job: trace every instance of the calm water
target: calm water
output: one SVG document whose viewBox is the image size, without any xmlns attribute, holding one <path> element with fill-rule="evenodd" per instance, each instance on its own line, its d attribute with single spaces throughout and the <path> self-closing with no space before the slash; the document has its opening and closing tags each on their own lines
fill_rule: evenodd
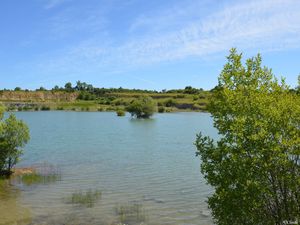
<svg viewBox="0 0 300 225">
<path fill-rule="evenodd" d="M 128 114 L 124 117 L 117 117 L 115 113 L 103 112 L 19 112 L 17 117 L 22 119 L 30 126 L 31 140 L 26 146 L 22 160 L 17 166 L 21 167 L 46 162 L 59 167 L 62 175 L 61 180 L 48 184 L 41 184 L 30 187 L 21 186 L 12 187 L 13 197 L 2 197 L 1 203 L 3 207 L 13 204 L 19 211 L 18 217 L 24 217 L 23 224 L 115 224 L 118 219 L 115 210 L 118 205 L 138 203 L 142 205 L 146 220 L 145 224 L 151 224 L 155 225 L 164 224 L 180 225 L 185 224 L 205 225 L 212 224 L 205 201 L 210 192 L 210 188 L 206 185 L 199 168 L 200 160 L 195 157 L 195 135 L 199 132 L 216 137 L 217 133 L 212 126 L 212 120 L 209 114 L 203 113 L 184 113 L 156 114 L 153 119 L 145 120 L 131 119 Z M 102 198 L 91 208 L 66 204 L 65 199 L 76 191 L 85 191 L 91 189 L 97 189 L 102 191 Z M 3 208 L 2 213 L 0 205 L 0 218 L 5 210 L 7 219 L 10 212 Z"/>
</svg>

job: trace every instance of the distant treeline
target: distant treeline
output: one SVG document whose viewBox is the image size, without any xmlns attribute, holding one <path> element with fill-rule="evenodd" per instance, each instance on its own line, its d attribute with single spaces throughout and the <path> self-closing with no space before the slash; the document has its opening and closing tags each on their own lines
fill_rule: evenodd
<svg viewBox="0 0 300 225">
<path fill-rule="evenodd" d="M 183 89 L 174 89 L 168 90 L 164 89 L 160 91 L 155 90 L 135 89 L 121 88 L 123 87 L 115 88 L 99 88 L 85 82 L 77 81 L 75 86 L 71 82 L 67 82 L 64 87 L 60 87 L 56 84 L 52 89 L 48 89 L 41 87 L 34 91 L 49 91 L 56 92 L 60 91 L 69 92 L 80 92 L 77 99 L 82 100 L 94 100 L 105 95 L 121 93 L 135 94 L 186 94 L 197 95 L 206 92 L 201 88 L 195 88 L 191 86 L 187 86 Z M 27 92 L 32 91 L 27 89 L 22 89 L 21 87 L 17 87 L 13 90 L 5 89 L 1 91 L 23 91 Z M 209 91 L 213 91 L 213 89 Z"/>
<path fill-rule="evenodd" d="M 80 91 L 84 91 L 96 94 L 96 95 L 100 94 L 113 93 L 166 93 L 175 93 L 194 94 L 198 94 L 204 91 L 202 88 L 195 88 L 191 86 L 187 86 L 183 89 L 174 89 L 168 90 L 164 89 L 160 91 L 155 90 L 137 89 L 131 89 L 119 87 L 120 88 L 99 88 L 85 82 L 77 81 L 75 86 L 71 82 L 67 82 L 64 86 L 65 87 L 60 87 L 56 85 L 51 89 L 47 89 L 43 87 L 41 87 L 37 89 L 34 90 L 37 91 L 65 91 L 69 92 Z M 12 90 L 8 89 L 3 89 L 3 91 L 32 91 L 27 89 L 23 89 L 20 87 L 16 87 L 16 88 Z"/>
<path fill-rule="evenodd" d="M 106 88 L 102 87 L 102 88 L 95 87 L 91 84 L 89 84 L 85 82 L 77 81 L 75 86 L 71 82 L 67 82 L 63 87 L 58 87 L 60 86 L 56 85 L 51 89 L 47 89 L 43 87 L 38 88 L 34 90 L 24 89 L 20 88 L 22 87 L 17 87 L 13 89 L 8 89 L 4 88 L 4 89 L 0 91 L 55 91 L 61 91 L 72 92 L 79 91 L 88 92 L 92 94 L 99 95 L 101 95 L 109 93 L 143 93 L 147 94 L 156 93 L 171 93 L 192 94 L 199 94 L 206 90 L 202 89 L 204 88 L 197 88 L 190 86 L 186 86 L 185 88 L 181 89 L 169 89 L 171 90 L 164 89 L 160 91 L 155 90 L 139 89 L 131 89 L 119 87 L 120 88 Z M 300 89 L 297 85 L 297 87 L 293 88 L 290 89 L 291 92 L 298 92 L 298 94 Z M 215 87 L 207 91 L 212 92 L 218 88 L 218 86 L 215 86 Z M 300 81 L 300 74 L 298 78 Z"/>
</svg>

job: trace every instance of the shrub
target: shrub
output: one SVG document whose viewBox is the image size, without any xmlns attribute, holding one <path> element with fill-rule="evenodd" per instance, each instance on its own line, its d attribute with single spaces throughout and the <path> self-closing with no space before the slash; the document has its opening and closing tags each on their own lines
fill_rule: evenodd
<svg viewBox="0 0 300 225">
<path fill-rule="evenodd" d="M 85 91 L 81 91 L 83 92 L 80 92 L 77 98 L 79 100 L 84 100 L 89 101 L 87 100 L 92 100 L 96 99 L 96 96 L 95 95 Z"/>
<path fill-rule="evenodd" d="M 17 108 L 13 105 L 11 105 L 8 107 L 8 111 L 15 111 L 16 109 Z"/>
<path fill-rule="evenodd" d="M 180 94 L 176 95 L 176 98 L 184 98 L 186 96 L 183 94 Z"/>
<path fill-rule="evenodd" d="M 160 113 L 164 113 L 165 112 L 165 108 L 163 106 L 159 106 L 161 107 L 158 107 L 158 112 Z"/>
<path fill-rule="evenodd" d="M 127 107 L 127 111 L 132 114 L 130 115 L 137 118 L 147 118 L 151 117 L 156 110 L 156 104 L 151 97 L 140 97 L 137 99 L 132 101 L 130 105 Z"/>
<path fill-rule="evenodd" d="M 42 111 L 46 111 L 50 110 L 50 107 L 48 106 L 42 106 L 41 109 Z"/>
<path fill-rule="evenodd" d="M 117 116 L 125 116 L 125 111 L 121 109 L 120 109 L 118 110 L 117 110 L 116 114 L 117 112 Z"/>
<path fill-rule="evenodd" d="M 164 103 L 166 107 L 174 107 L 177 103 L 178 102 L 173 99 L 167 99 Z"/>
<path fill-rule="evenodd" d="M 159 102 L 158 101 L 157 106 L 163 106 L 165 105 L 161 102 Z"/>
<path fill-rule="evenodd" d="M 30 106 L 25 105 L 23 108 L 24 111 L 28 111 L 32 109 Z"/>
<path fill-rule="evenodd" d="M 115 108 L 111 106 L 110 106 L 106 108 L 106 111 L 115 111 Z"/>
</svg>

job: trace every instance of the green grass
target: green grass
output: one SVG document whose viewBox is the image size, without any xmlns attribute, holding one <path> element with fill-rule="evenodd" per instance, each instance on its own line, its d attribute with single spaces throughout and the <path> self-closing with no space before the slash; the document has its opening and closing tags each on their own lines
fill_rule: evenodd
<svg viewBox="0 0 300 225">
<path fill-rule="evenodd" d="M 85 192 L 83 192 L 81 191 L 73 193 L 72 194 L 67 200 L 66 203 L 71 204 L 83 206 L 90 208 L 92 208 L 95 204 L 97 201 L 101 199 L 102 192 L 98 190 L 89 190 Z"/>
</svg>

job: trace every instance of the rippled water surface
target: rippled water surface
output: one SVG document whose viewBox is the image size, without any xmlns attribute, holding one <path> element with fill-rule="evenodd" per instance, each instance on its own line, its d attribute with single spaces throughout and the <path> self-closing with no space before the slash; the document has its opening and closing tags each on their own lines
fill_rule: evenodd
<svg viewBox="0 0 300 225">
<path fill-rule="evenodd" d="M 34 164 L 46 162 L 59 168 L 61 172 L 60 180 L 43 184 L 26 185 L 14 184 L 4 193 L 0 194 L 0 223 L 7 224 L 17 221 L 22 224 L 116 224 L 122 221 L 127 216 L 119 213 L 121 208 L 138 204 L 142 219 L 132 215 L 126 223 L 133 224 L 151 224 L 155 225 L 164 224 L 180 225 L 184 224 L 207 225 L 212 224 L 205 201 L 211 190 L 205 183 L 199 169 L 200 161 L 195 155 L 195 135 L 200 131 L 207 135 L 216 137 L 216 131 L 212 126 L 212 120 L 209 114 L 203 113 L 180 113 L 156 114 L 153 119 L 145 120 L 131 119 L 129 115 L 118 117 L 114 113 L 106 112 L 19 112 L 16 117 L 23 119 L 30 126 L 31 139 L 26 147 L 21 161 L 17 166 L 22 167 L 30 166 Z M 68 204 L 66 199 L 70 199 L 73 193 L 85 193 L 89 190 L 96 190 L 101 191 L 101 198 L 91 207 L 78 204 Z"/>
</svg>

